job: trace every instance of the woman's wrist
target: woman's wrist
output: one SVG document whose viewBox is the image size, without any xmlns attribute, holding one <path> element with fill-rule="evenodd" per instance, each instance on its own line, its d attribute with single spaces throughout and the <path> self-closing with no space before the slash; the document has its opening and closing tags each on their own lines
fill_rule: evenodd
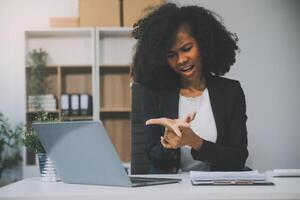
<svg viewBox="0 0 300 200">
<path fill-rule="evenodd" d="M 198 136 L 199 135 L 193 134 L 193 139 L 191 141 L 189 146 L 195 150 L 197 150 L 197 151 L 201 148 L 203 143 L 203 139 Z"/>
</svg>

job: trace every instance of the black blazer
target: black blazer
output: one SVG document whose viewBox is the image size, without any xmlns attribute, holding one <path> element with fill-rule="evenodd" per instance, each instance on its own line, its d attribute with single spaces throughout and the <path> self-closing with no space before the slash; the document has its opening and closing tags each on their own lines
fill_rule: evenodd
<svg viewBox="0 0 300 200">
<path fill-rule="evenodd" d="M 192 149 L 191 154 L 194 159 L 208 162 L 210 166 L 211 170 L 220 170 L 224 171 L 233 170 L 243 170 L 248 154 L 247 146 L 246 111 L 245 97 L 239 82 L 221 77 L 209 76 L 206 81 L 217 130 L 217 138 L 216 143 L 205 141 L 199 151 Z M 162 146 L 160 142 L 160 137 L 164 132 L 164 127 L 152 125 L 144 127 L 146 150 L 151 164 L 150 173 L 176 173 L 180 166 L 180 149 L 167 149 Z M 144 88 L 142 98 L 142 109 L 144 120 L 163 117 L 172 118 L 178 118 L 179 88 L 160 90 L 153 90 L 148 88 Z"/>
</svg>

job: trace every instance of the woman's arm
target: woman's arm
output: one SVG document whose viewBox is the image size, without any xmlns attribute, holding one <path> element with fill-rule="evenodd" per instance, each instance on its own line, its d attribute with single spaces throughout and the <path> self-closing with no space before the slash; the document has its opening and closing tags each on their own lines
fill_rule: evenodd
<svg viewBox="0 0 300 200">
<path fill-rule="evenodd" d="M 167 149 L 163 147 L 160 141 L 161 136 L 163 136 L 164 131 L 164 127 L 155 125 L 145 125 L 144 130 L 146 149 L 147 154 L 153 167 L 160 173 L 175 173 L 178 171 L 180 164 L 180 149 Z M 158 118 L 162 117 L 160 113 L 159 104 L 159 94 L 147 88 L 143 88 L 142 103 L 142 110 L 145 122 L 146 121 L 153 118 Z"/>
<path fill-rule="evenodd" d="M 246 160 L 248 156 L 247 143 L 247 136 L 246 119 L 247 121 L 245 98 L 244 93 L 239 83 L 234 85 L 232 95 L 234 95 L 233 108 L 229 118 L 227 128 L 224 132 L 226 133 L 226 141 L 222 141 L 219 143 L 215 143 L 208 141 L 203 140 L 203 144 L 199 150 L 192 149 L 192 155 L 195 160 L 199 160 L 206 161 L 211 165 L 212 170 L 243 170 Z"/>
</svg>

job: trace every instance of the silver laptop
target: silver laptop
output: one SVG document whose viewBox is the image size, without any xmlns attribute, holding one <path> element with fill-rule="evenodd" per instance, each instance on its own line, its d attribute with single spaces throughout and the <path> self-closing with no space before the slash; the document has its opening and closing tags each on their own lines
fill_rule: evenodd
<svg viewBox="0 0 300 200">
<path fill-rule="evenodd" d="M 32 125 L 33 129 L 36 131 L 47 153 L 54 164 L 59 175 L 62 181 L 66 183 L 117 186 L 131 187 L 162 184 L 181 182 L 181 179 L 158 178 L 140 177 L 129 177 L 126 172 L 110 139 L 101 121 L 76 121 L 78 122 L 34 123 Z"/>
</svg>

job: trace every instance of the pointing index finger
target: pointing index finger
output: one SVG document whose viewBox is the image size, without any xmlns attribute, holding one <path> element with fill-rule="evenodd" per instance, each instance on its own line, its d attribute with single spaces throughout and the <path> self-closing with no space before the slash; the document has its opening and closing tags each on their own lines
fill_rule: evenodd
<svg viewBox="0 0 300 200">
<path fill-rule="evenodd" d="M 160 125 L 165 126 L 166 125 L 163 118 L 152 118 L 154 119 L 150 119 L 146 121 L 146 125 Z"/>
<path fill-rule="evenodd" d="M 180 137 L 182 136 L 182 134 L 175 122 L 173 120 L 169 120 L 166 118 L 153 118 L 155 119 L 150 119 L 146 121 L 146 125 L 160 125 L 165 127 L 173 131 Z"/>
</svg>

